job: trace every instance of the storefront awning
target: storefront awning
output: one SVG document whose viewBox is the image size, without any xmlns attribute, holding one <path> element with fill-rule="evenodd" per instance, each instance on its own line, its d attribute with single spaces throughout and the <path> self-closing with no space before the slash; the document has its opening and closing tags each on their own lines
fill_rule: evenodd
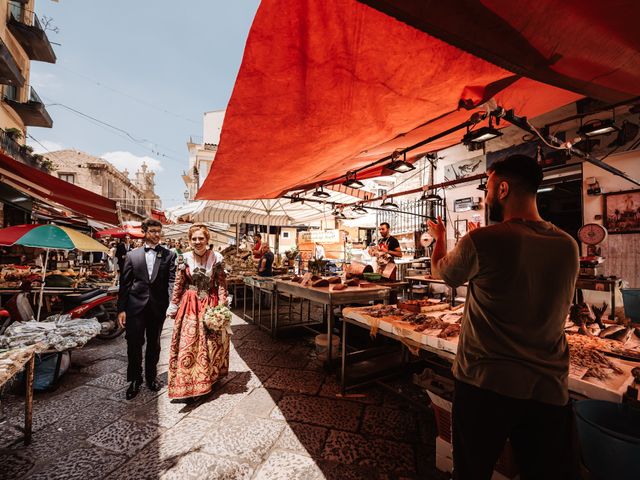
<svg viewBox="0 0 640 480">
<path fill-rule="evenodd" d="M 579 99 L 582 95 L 519 76 L 355 0 L 262 0 L 247 41 L 243 61 L 225 117 L 220 143 L 212 169 L 198 194 L 197 199 L 224 199 L 277 198 L 286 192 L 323 183 L 392 153 L 396 148 L 405 148 L 468 120 L 474 108 L 493 99 L 497 105 L 516 110 L 517 114 L 533 118 Z M 457 132 L 412 153 L 438 150 L 459 143 L 464 132 Z"/>
<path fill-rule="evenodd" d="M 42 202 L 56 206 L 60 206 L 77 214 L 102 222 L 113 224 L 119 224 L 117 207 L 115 202 L 107 198 L 67 182 L 15 160 L 5 155 L 0 152 L 0 178 L 2 182 Z"/>
</svg>

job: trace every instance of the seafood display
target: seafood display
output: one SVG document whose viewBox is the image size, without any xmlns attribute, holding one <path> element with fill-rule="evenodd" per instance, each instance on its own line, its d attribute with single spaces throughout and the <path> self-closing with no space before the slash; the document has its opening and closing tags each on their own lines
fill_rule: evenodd
<svg viewBox="0 0 640 480">
<path fill-rule="evenodd" d="M 438 335 L 439 338 L 447 338 L 459 336 L 461 329 L 461 325 L 456 323 L 452 324 L 450 324 L 441 331 Z"/>
<path fill-rule="evenodd" d="M 460 321 L 462 314 L 457 312 L 445 312 L 439 311 L 430 313 L 409 311 L 403 308 L 399 308 L 393 305 L 376 305 L 369 307 L 363 307 L 355 309 L 359 314 L 376 319 L 380 319 L 386 321 L 406 330 L 408 328 L 416 332 L 423 332 L 429 330 L 441 330 L 437 336 L 438 338 L 450 338 L 457 337 L 460 332 L 460 323 L 455 323 Z"/>
<path fill-rule="evenodd" d="M 583 376 L 584 378 L 593 377 L 601 380 L 605 380 L 613 375 L 618 375 L 624 372 L 602 353 L 592 348 L 581 346 L 578 344 L 569 342 L 570 358 L 570 365 L 575 370 L 586 369 L 586 372 Z"/>
<path fill-rule="evenodd" d="M 413 329 L 418 332 L 422 332 L 426 330 L 434 330 L 441 329 L 446 327 L 447 323 L 438 318 L 434 316 L 430 316 L 422 313 L 408 313 L 403 316 L 402 321 L 409 323 L 416 328 Z"/>
<path fill-rule="evenodd" d="M 61 351 L 85 345 L 89 340 L 99 334 L 101 330 L 101 325 L 96 318 L 87 319 L 79 318 L 73 319 L 68 315 L 54 315 L 42 321 L 15 322 L 7 328 L 4 335 L 0 336 L 0 347 L 10 349 L 32 345 L 41 344 L 42 350 L 52 350 Z"/>
<path fill-rule="evenodd" d="M 420 300 L 406 300 L 398 302 L 398 307 L 404 309 L 411 311 L 418 312 L 425 312 L 442 311 L 447 310 L 450 308 L 448 304 L 440 302 L 436 300 L 426 299 L 422 299 Z"/>
<path fill-rule="evenodd" d="M 577 334 L 567 334 L 566 337 L 569 345 L 578 348 L 588 348 L 596 350 L 602 353 L 611 354 L 634 360 L 640 361 L 640 350 L 625 348 L 621 342 L 614 340 L 596 337 Z"/>
<path fill-rule="evenodd" d="M 370 307 L 364 307 L 359 309 L 360 313 L 376 318 L 391 317 L 403 317 L 407 312 L 403 310 L 398 308 L 394 305 L 375 305 Z"/>
</svg>

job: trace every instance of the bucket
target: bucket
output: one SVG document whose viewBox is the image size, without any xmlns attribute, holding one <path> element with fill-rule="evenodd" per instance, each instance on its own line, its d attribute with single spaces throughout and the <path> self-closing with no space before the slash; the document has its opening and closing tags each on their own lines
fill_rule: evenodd
<svg viewBox="0 0 640 480">
<path fill-rule="evenodd" d="M 640 322 L 640 289 L 634 288 L 630 288 L 628 289 L 621 289 L 623 301 L 625 316 L 629 318 L 634 322 Z"/>
<path fill-rule="evenodd" d="M 315 337 L 316 352 L 318 356 L 321 360 L 326 360 L 328 356 L 328 334 L 320 334 Z M 340 349 L 340 338 L 336 335 L 332 335 L 332 357 L 336 358 L 340 356 L 339 347 Z"/>
<path fill-rule="evenodd" d="M 574 407 L 577 428 L 579 436 L 582 461 L 594 479 L 636 480 L 640 478 L 640 411 L 627 405 L 597 400 L 585 400 L 576 403 Z"/>
</svg>

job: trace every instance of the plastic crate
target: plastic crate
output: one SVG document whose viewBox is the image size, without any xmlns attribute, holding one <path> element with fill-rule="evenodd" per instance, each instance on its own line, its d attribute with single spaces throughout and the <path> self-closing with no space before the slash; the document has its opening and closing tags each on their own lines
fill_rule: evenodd
<svg viewBox="0 0 640 480">
<path fill-rule="evenodd" d="M 634 322 L 640 322 L 640 289 L 634 289 L 621 289 L 623 301 L 625 316 L 629 318 Z"/>
<path fill-rule="evenodd" d="M 431 401 L 431 407 L 434 412 L 438 435 L 442 440 L 449 444 L 452 444 L 452 418 L 451 414 L 452 408 L 452 402 L 429 390 L 427 392 Z M 512 447 L 508 439 L 503 450 L 495 465 L 494 470 L 499 473 L 510 479 L 516 478 L 518 473 L 518 469 Z"/>
</svg>

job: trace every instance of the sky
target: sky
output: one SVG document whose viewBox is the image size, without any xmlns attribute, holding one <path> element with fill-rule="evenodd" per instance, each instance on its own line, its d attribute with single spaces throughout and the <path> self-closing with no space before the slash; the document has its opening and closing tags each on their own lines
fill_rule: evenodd
<svg viewBox="0 0 640 480">
<path fill-rule="evenodd" d="M 180 176 L 188 167 L 188 153 L 186 144 L 190 137 L 201 142 L 203 112 L 226 109 L 242 58 L 247 35 L 260 0 L 191 0 L 187 2 L 160 0 L 36 0 L 35 11 L 41 20 L 51 19 L 47 33 L 57 57 L 57 64 L 32 61 L 30 82 L 45 103 L 54 123 L 51 129 L 30 127 L 28 141 L 37 153 L 73 148 L 108 160 L 120 169 L 127 168 L 132 174 L 144 160 L 156 173 L 156 192 L 162 199 L 164 208 L 184 203 L 185 186 Z"/>
</svg>

